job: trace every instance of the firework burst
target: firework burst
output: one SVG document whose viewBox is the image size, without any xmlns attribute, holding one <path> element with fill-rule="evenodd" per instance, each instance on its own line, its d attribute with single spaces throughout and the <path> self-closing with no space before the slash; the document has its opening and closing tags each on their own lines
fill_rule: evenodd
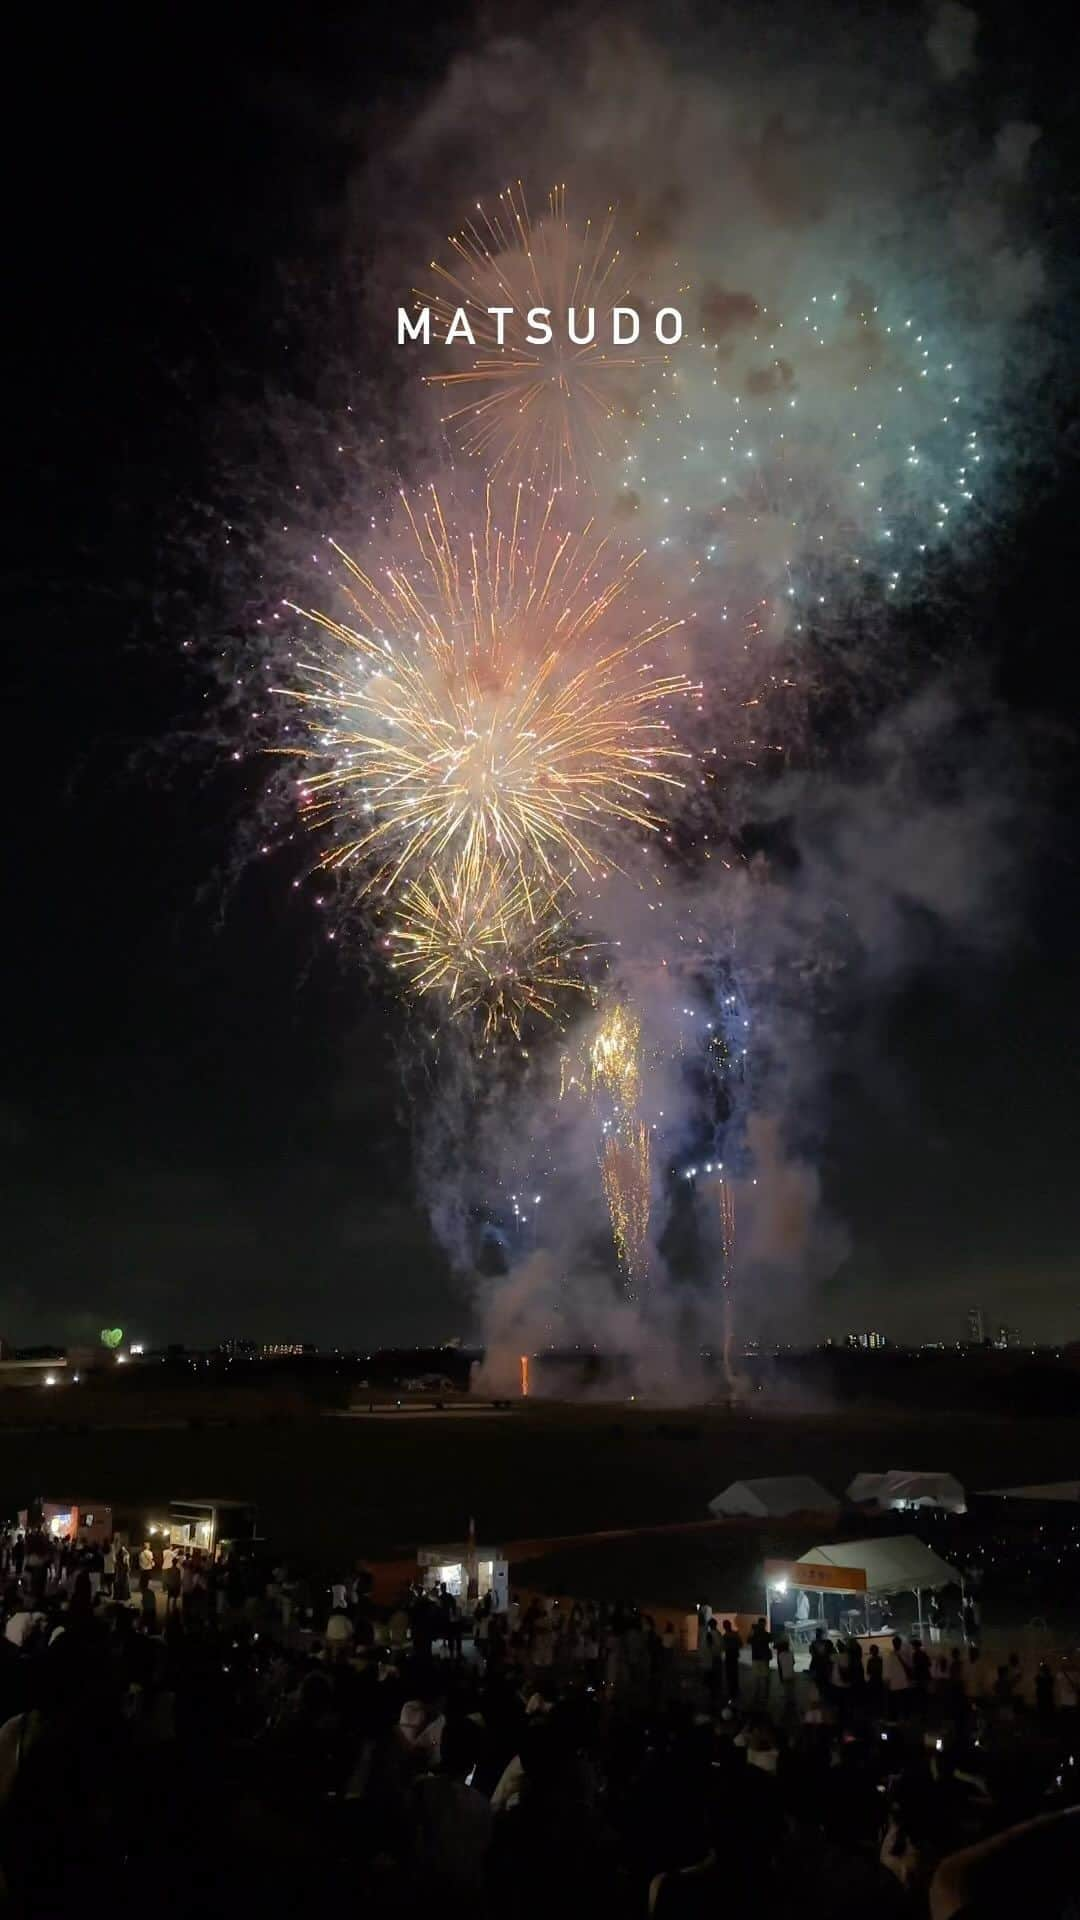
<svg viewBox="0 0 1080 1920">
<path fill-rule="evenodd" d="M 871 587 L 885 596 L 900 595 L 917 565 L 971 515 L 983 457 L 963 376 L 949 348 L 903 310 L 888 312 L 863 286 L 809 294 L 785 314 L 748 297 L 706 292 L 701 296 L 696 348 L 653 379 L 640 430 L 626 435 L 620 510 L 668 547 L 695 552 L 703 562 L 697 585 L 709 585 L 723 618 L 801 628 Z"/>
<path fill-rule="evenodd" d="M 552 189 L 546 214 L 533 222 L 521 184 L 504 190 L 493 213 L 478 205 L 475 215 L 451 241 L 453 265 L 430 264 L 439 284 L 435 294 L 416 296 L 447 324 L 460 306 L 466 313 L 476 341 L 467 366 L 429 378 L 456 403 L 443 419 L 462 450 L 481 459 L 489 472 L 524 478 L 544 491 L 588 484 L 611 462 L 627 421 L 634 416 L 636 370 L 667 357 L 612 345 L 611 314 L 628 294 L 626 261 L 616 243 L 614 209 L 600 222 L 572 220 L 567 213 L 564 187 Z M 567 314 L 593 308 L 596 332 L 588 344 L 576 345 L 564 337 Z M 550 343 L 537 345 L 527 341 L 529 311 L 547 308 L 557 320 Z M 489 308 L 509 308 L 501 341 Z"/>
<path fill-rule="evenodd" d="M 634 1007 L 621 1000 L 616 1000 L 610 1005 L 587 1050 L 587 1066 L 592 1088 L 605 1090 L 621 1114 L 630 1115 L 637 1109 L 641 1090 L 641 1020 Z"/>
<path fill-rule="evenodd" d="M 451 529 L 434 488 L 416 507 L 404 494 L 380 584 L 338 547 L 348 618 L 296 608 L 318 631 L 322 643 L 299 659 L 300 684 L 284 691 L 300 710 L 300 739 L 281 749 L 305 761 L 299 799 L 308 824 L 327 835 L 320 864 L 355 875 L 358 896 L 375 889 L 391 895 L 436 868 L 449 895 L 477 903 L 496 899 L 496 873 L 561 884 L 575 869 L 590 879 L 609 856 L 613 830 L 657 828 L 657 795 L 681 784 L 678 768 L 689 757 L 676 748 L 664 710 L 669 700 L 695 691 L 683 675 L 658 672 L 649 652 L 679 622 L 649 617 L 631 594 L 639 556 L 623 558 L 589 524 L 579 534 L 557 530 L 550 501 L 531 526 L 522 486 L 502 496 L 507 521 L 499 525 L 491 486 L 477 530 Z"/>
<path fill-rule="evenodd" d="M 527 1019 L 556 1019 L 567 996 L 585 989 L 573 966 L 586 949 L 574 939 L 572 924 L 563 916 L 560 898 L 566 883 L 534 889 L 509 862 L 487 873 L 475 890 L 460 879 L 445 881 L 436 868 L 406 883 L 388 940 L 393 970 L 400 972 L 416 998 L 435 993 L 454 1017 L 480 1015 L 484 1041 L 493 1040 L 504 1027 L 520 1038 Z"/>
</svg>

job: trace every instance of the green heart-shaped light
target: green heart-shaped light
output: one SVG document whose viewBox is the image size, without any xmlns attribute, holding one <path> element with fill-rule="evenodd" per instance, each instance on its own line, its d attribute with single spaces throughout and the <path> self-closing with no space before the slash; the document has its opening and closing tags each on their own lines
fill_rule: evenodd
<svg viewBox="0 0 1080 1920">
<path fill-rule="evenodd" d="M 114 1349 L 119 1347 L 123 1338 L 123 1329 L 119 1327 L 101 1329 L 100 1339 L 105 1348 Z"/>
</svg>

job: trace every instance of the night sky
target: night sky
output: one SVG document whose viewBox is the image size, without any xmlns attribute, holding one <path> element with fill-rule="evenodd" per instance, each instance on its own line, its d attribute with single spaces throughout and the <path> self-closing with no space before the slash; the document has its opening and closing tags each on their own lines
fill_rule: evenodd
<svg viewBox="0 0 1080 1920">
<path fill-rule="evenodd" d="M 8 304 L 19 334 L 6 366 L 16 420 L 8 455 L 13 565 L 6 596 L 9 774 L 6 1038 L 0 1075 L 0 1120 L 6 1173 L 2 1336 L 15 1343 L 84 1337 L 116 1322 L 152 1343 L 244 1336 L 365 1345 L 469 1333 L 469 1288 L 452 1277 L 415 1197 L 392 998 L 326 946 L 291 887 L 288 863 L 236 861 L 258 776 L 232 767 L 209 739 L 205 685 L 181 646 L 199 616 L 214 623 L 222 447 L 262 392 L 305 382 L 320 341 L 340 323 L 335 271 L 346 220 L 359 217 L 348 187 L 368 142 L 433 84 L 471 31 L 466 9 L 406 10 L 300 9 L 284 25 L 198 8 L 129 25 L 98 19 L 32 47 L 10 72 L 20 159 L 9 217 Z M 851 1236 L 850 1256 L 792 1320 L 793 1338 L 876 1324 L 898 1338 L 958 1338 L 971 1302 L 1042 1340 L 1080 1336 L 1075 1153 L 1080 1084 L 1076 979 L 1075 580 L 1075 393 L 1060 385 L 1037 401 L 1062 429 L 1056 460 L 1017 477 L 1016 518 L 992 545 L 983 577 L 956 582 L 958 620 L 1009 715 L 1010 780 L 1021 792 L 998 926 L 977 955 L 950 955 L 854 1000 L 833 1040 L 820 1171 L 828 1207 Z M 1024 32 L 996 19 L 998 59 L 1014 62 L 1054 152 L 1057 246 L 1076 193 L 1054 53 L 1026 10 Z"/>
</svg>

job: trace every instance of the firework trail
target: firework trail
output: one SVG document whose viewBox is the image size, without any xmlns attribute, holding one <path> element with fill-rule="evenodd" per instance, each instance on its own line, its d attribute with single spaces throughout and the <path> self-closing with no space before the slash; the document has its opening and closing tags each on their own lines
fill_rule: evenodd
<svg viewBox="0 0 1080 1920">
<path fill-rule="evenodd" d="M 551 190 L 546 214 L 533 222 L 521 184 L 503 190 L 494 213 L 477 206 L 475 217 L 450 239 L 453 266 L 430 263 L 440 285 L 434 293 L 416 295 L 448 327 L 459 307 L 466 313 L 477 346 L 464 349 L 467 365 L 428 379 L 457 402 L 443 419 L 463 452 L 481 459 L 489 471 L 526 479 L 542 491 L 595 484 L 618 455 L 620 440 L 637 407 L 637 376 L 641 367 L 666 360 L 662 349 L 649 354 L 612 343 L 612 312 L 629 294 L 626 259 L 615 241 L 614 209 L 600 222 L 573 220 L 567 212 L 564 186 Z M 528 341 L 530 310 L 548 308 L 554 323 L 548 344 Z M 567 337 L 567 315 L 578 315 L 576 333 L 593 337 L 579 346 Z M 497 322 L 488 308 L 512 309 Z"/>
<path fill-rule="evenodd" d="M 562 1065 L 561 1096 L 572 1087 L 589 1099 L 600 1128 L 599 1161 L 615 1249 L 629 1300 L 639 1299 L 647 1282 L 649 1227 L 651 1207 L 651 1130 L 638 1114 L 642 1091 L 641 1017 L 635 1008 L 622 998 L 612 998 L 575 1062 L 564 1054 Z"/>
<path fill-rule="evenodd" d="M 718 1203 L 721 1236 L 723 1304 L 723 1364 L 725 1380 L 731 1393 L 736 1392 L 736 1379 L 732 1365 L 733 1317 L 732 1285 L 734 1276 L 736 1233 L 736 1219 L 734 1193 L 730 1182 L 725 1174 L 719 1182 Z"/>
<path fill-rule="evenodd" d="M 601 1173 L 611 1221 L 614 1245 L 624 1276 L 627 1298 L 632 1301 L 640 1299 L 647 1281 L 650 1204 L 650 1140 L 648 1127 L 641 1120 L 624 1118 L 604 1136 L 601 1151 Z"/>
</svg>

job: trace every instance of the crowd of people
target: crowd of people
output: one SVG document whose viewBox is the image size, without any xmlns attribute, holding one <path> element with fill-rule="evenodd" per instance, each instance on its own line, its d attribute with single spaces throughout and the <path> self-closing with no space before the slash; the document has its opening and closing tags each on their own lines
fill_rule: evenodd
<svg viewBox="0 0 1080 1920">
<path fill-rule="evenodd" d="M 1080 1701 L 1058 1672 L 941 1639 L 929 1649 L 897 1633 L 883 1648 L 821 1631 L 799 1670 L 786 1635 L 700 1614 L 696 1647 L 685 1646 L 676 1622 L 628 1606 L 560 1605 L 535 1597 L 467 1601 L 416 1586 L 392 1608 L 375 1607 L 359 1568 L 316 1592 L 287 1569 L 168 1550 L 54 1542 L 33 1533 L 0 1542 L 4 1627 L 0 1650 L 0 1901 L 12 1914 L 59 1915 L 118 1898 L 121 1886 L 159 1913 L 310 1912 L 329 1905 L 386 1920 L 423 1911 L 546 1920 L 562 1906 L 620 1917 L 713 1914 L 731 1920 L 897 1912 L 940 1920 L 1017 1910 L 1025 1886 L 1048 1915 L 1076 1913 L 1080 1858 Z"/>
</svg>

